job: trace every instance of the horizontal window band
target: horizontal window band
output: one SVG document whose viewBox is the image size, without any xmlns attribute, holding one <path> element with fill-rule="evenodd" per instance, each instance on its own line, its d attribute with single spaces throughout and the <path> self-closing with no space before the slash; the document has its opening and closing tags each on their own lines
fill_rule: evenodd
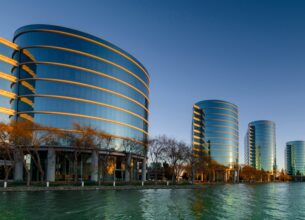
<svg viewBox="0 0 305 220">
<path fill-rule="evenodd" d="M 110 134 L 106 133 L 101 133 L 104 134 L 104 135 L 112 138 L 116 138 L 125 140 L 129 140 L 139 144 L 143 145 L 147 147 L 147 143 L 131 138 L 121 136 L 117 135 Z M 80 133 L 82 132 L 78 130 L 66 129 L 57 129 L 59 128 L 55 129 L 62 132 L 71 132 L 76 133 Z"/>
<path fill-rule="evenodd" d="M 216 121 L 223 122 L 227 122 L 231 124 L 236 125 L 238 126 L 239 124 L 234 121 L 232 121 L 224 119 L 220 119 L 208 118 L 207 121 Z"/>
<path fill-rule="evenodd" d="M 239 146 L 239 144 L 227 144 L 216 142 L 208 144 L 210 143 L 206 142 L 208 147 L 210 145 L 211 149 L 216 148 L 225 147 L 229 147 L 238 148 Z"/>
<path fill-rule="evenodd" d="M 239 132 L 239 130 L 229 126 L 221 125 L 211 125 L 205 124 L 205 128 L 211 131 L 212 132 L 214 132 L 210 129 L 213 128 L 217 128 L 215 129 L 220 128 L 230 128 L 228 129 L 233 130 L 237 132 L 238 134 Z"/>
<path fill-rule="evenodd" d="M 227 102 L 219 100 L 219 101 L 216 100 L 211 102 L 208 104 L 215 103 L 219 103 L 232 106 L 233 107 L 238 110 L 238 106 L 232 103 Z"/>
<path fill-rule="evenodd" d="M 11 99 L 15 99 L 16 98 L 16 94 L 8 91 L 2 90 L 0 88 L 0 95 L 4 96 Z"/>
<path fill-rule="evenodd" d="M 219 113 L 212 112 L 211 114 L 211 112 L 207 114 L 205 118 L 206 120 L 210 120 L 208 119 L 212 117 L 209 117 L 213 115 L 219 116 L 217 115 L 223 116 L 234 119 L 237 121 L 239 121 L 238 118 L 231 114 Z M 214 117 L 213 118 L 214 120 Z"/>
<path fill-rule="evenodd" d="M 211 154 L 218 152 L 230 153 L 237 154 L 240 152 L 236 151 L 228 150 L 220 149 L 212 149 L 210 150 Z"/>
<path fill-rule="evenodd" d="M 209 132 L 205 132 L 206 135 L 206 133 L 210 133 L 225 134 L 231 135 L 238 138 L 239 138 L 239 135 L 234 134 L 234 133 L 222 131 L 207 131 Z M 205 136 L 208 137 L 208 135 Z"/>
<path fill-rule="evenodd" d="M 70 68 L 80 70 L 102 76 L 103 77 L 111 79 L 127 86 L 139 93 L 146 99 L 149 104 L 149 99 L 147 95 L 135 87 L 128 83 L 122 80 L 104 73 L 97 71 L 81 67 L 73 65 L 61 63 L 53 62 L 44 62 L 40 61 L 38 62 L 26 62 L 20 63 L 20 65 L 29 64 L 41 64 L 48 65 L 61 66 Z"/>
<path fill-rule="evenodd" d="M 13 59 L 12 59 L 1 54 L 0 55 L 0 60 L 5 62 L 13 66 L 17 66 L 18 64 L 18 62 Z"/>
<path fill-rule="evenodd" d="M 150 79 L 149 75 L 145 69 L 136 61 L 131 58 L 127 55 L 123 53 L 118 50 L 111 47 L 107 45 L 92 39 L 86 37 L 71 33 L 63 31 L 54 30 L 44 29 L 38 29 L 34 30 L 26 31 L 19 33 L 16 37 L 15 35 L 14 40 L 20 35 L 24 33 L 33 32 L 47 32 L 60 34 L 69 36 L 85 40 L 89 42 L 93 43 L 108 49 L 124 57 L 133 63 L 139 68 L 141 69 L 146 76 L 149 82 L 150 80 Z"/>
<path fill-rule="evenodd" d="M 231 112 L 237 115 L 238 117 L 238 111 L 234 111 L 231 109 L 219 107 L 204 107 L 203 110 L 205 113 L 205 110 L 212 109 L 226 110 Z"/>
<path fill-rule="evenodd" d="M 224 158 L 233 159 L 237 158 L 233 155 L 231 156 L 223 156 L 211 155 L 212 159 L 218 158 L 216 160 L 220 158 Z M 230 162 L 233 163 L 235 162 Z M 238 156 L 237 154 L 236 156 Z"/>
<path fill-rule="evenodd" d="M 17 78 L 14 76 L 13 75 L 2 72 L 0 72 L 0 78 L 7 80 L 11 82 L 16 83 L 17 82 Z"/>
<path fill-rule="evenodd" d="M 125 112 L 139 118 L 148 124 L 150 123 L 146 120 L 146 119 L 139 115 L 123 108 L 108 104 L 100 102 L 98 102 L 90 100 L 78 98 L 66 96 L 51 95 L 39 94 L 31 95 L 23 95 L 18 97 L 40 97 L 55 98 L 60 99 L 71 100 L 76 101 L 89 103 L 98 105 L 103 106 Z"/>
<path fill-rule="evenodd" d="M 135 130 L 137 130 L 147 135 L 149 133 L 142 129 L 132 125 L 114 120 L 103 118 L 91 116 L 79 114 L 62 112 L 46 111 L 22 111 L 24 112 L 19 112 L 16 114 L 41 114 L 60 115 L 76 117 L 92 119 L 106 122 L 120 125 L 125 126 L 131 128 Z"/>
<path fill-rule="evenodd" d="M 8 115 L 14 115 L 16 112 L 13 110 L 8 108 L 0 107 L 0 112 Z"/>
<path fill-rule="evenodd" d="M 18 45 L 12 42 L 1 37 L 0 38 L 0 43 L 1 43 L 15 50 L 18 50 L 19 49 Z"/>
<path fill-rule="evenodd" d="M 149 111 L 144 105 L 133 99 L 120 93 L 110 90 L 95 86 L 89 85 L 90 84 L 79 83 L 74 81 L 64 80 L 48 78 L 30 78 L 26 79 L 19 80 L 22 81 L 38 80 L 47 81 L 63 83 L 71 84 L 81 86 L 90 88 L 98 90 L 105 92 L 110 93 L 115 95 L 126 99 L 132 102 L 133 102 L 141 107 L 146 111 L 149 113 Z"/>
<path fill-rule="evenodd" d="M 230 138 L 218 137 L 214 137 L 210 136 L 212 137 L 207 136 L 207 137 L 204 138 L 207 139 L 207 140 L 211 138 L 216 139 L 224 140 L 228 140 L 234 142 L 239 143 L 239 142 L 237 138 L 235 139 Z"/>
<path fill-rule="evenodd" d="M 207 130 L 212 131 L 214 129 L 218 130 L 220 128 L 227 128 L 229 132 L 230 131 L 237 131 L 235 132 L 239 133 L 238 125 L 237 128 L 232 124 L 227 126 L 228 125 L 222 124 L 211 124 L 207 122 L 206 124 L 205 122 L 205 127 Z"/>
<path fill-rule="evenodd" d="M 95 55 L 84 52 L 77 50 L 61 47 L 56 46 L 38 45 L 34 45 L 36 46 L 32 46 L 24 47 L 25 48 L 44 48 L 60 50 L 78 54 L 96 59 L 98 60 L 114 66 L 126 72 L 131 75 L 135 78 L 138 79 L 147 89 L 149 94 L 149 86 L 138 76 L 134 73 L 124 67 L 117 64 L 113 62 Z"/>
</svg>

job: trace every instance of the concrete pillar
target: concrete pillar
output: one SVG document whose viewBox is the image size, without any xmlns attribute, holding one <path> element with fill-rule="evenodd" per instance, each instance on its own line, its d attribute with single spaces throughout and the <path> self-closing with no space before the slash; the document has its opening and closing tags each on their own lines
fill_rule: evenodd
<svg viewBox="0 0 305 220">
<path fill-rule="evenodd" d="M 237 175 L 236 182 L 239 183 L 239 179 L 240 171 L 238 168 L 237 173 Z"/>
<path fill-rule="evenodd" d="M 228 177 L 227 172 L 225 169 L 224 174 L 224 182 L 226 183 L 228 178 L 226 177 Z"/>
<path fill-rule="evenodd" d="M 146 181 L 146 164 L 147 160 L 145 157 L 142 162 L 142 181 Z"/>
<path fill-rule="evenodd" d="M 125 181 L 129 182 L 130 180 L 130 175 L 131 161 L 131 154 L 129 153 L 127 157 L 127 159 L 125 169 Z"/>
<path fill-rule="evenodd" d="M 98 153 L 97 151 L 93 151 L 91 157 L 91 181 L 97 182 L 98 180 Z"/>
<path fill-rule="evenodd" d="M 21 152 L 17 151 L 14 155 L 15 164 L 14 171 L 14 181 L 23 181 L 23 164 L 24 156 Z"/>
<path fill-rule="evenodd" d="M 56 181 L 55 180 L 56 161 L 56 153 L 54 149 L 48 149 L 47 160 L 47 181 L 52 182 Z"/>
</svg>

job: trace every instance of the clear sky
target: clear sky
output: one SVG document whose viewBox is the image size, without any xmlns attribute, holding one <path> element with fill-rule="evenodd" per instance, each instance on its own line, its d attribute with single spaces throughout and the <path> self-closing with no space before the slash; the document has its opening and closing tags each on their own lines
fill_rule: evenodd
<svg viewBox="0 0 305 220">
<path fill-rule="evenodd" d="M 264 1 L 244 0 L 237 1 L 219 0 L 203 1 L 179 0 L 134 0 L 83 1 L 79 0 L 71 1 L 58 0 L 42 1 L 25 0 L 27 1 L 2 0 L 0 18 L 0 36 L 11 39 L 15 30 L 21 26 L 34 23 L 54 24 L 73 28 L 99 36 L 113 43 L 132 54 L 141 61 L 151 74 L 150 135 L 166 134 L 190 143 L 192 103 L 207 99 L 220 99 L 230 101 L 238 105 L 240 109 L 240 163 L 244 162 L 244 146 L 243 139 L 248 123 L 253 120 L 266 119 L 275 121 L 277 130 L 277 159 L 280 169 L 284 164 L 284 147 L 287 140 L 305 139 L 305 1 L 262 0 Z"/>
</svg>

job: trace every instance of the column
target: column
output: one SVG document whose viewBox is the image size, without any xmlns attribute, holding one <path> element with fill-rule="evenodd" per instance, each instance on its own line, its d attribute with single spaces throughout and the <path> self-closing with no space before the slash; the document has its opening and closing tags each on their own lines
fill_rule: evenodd
<svg viewBox="0 0 305 220">
<path fill-rule="evenodd" d="M 228 178 L 227 177 L 227 170 L 225 170 L 224 173 L 224 182 L 226 183 Z"/>
<path fill-rule="evenodd" d="M 15 166 L 14 169 L 14 181 L 23 181 L 23 164 L 24 156 L 22 152 L 18 151 L 14 153 Z"/>
<path fill-rule="evenodd" d="M 145 157 L 142 162 L 142 181 L 146 181 L 146 159 L 147 161 L 146 157 Z"/>
<path fill-rule="evenodd" d="M 131 161 L 131 154 L 130 152 L 127 156 L 127 158 L 125 168 L 125 181 L 128 182 L 130 181 L 130 175 Z"/>
<path fill-rule="evenodd" d="M 98 153 L 97 151 L 93 151 L 91 157 L 91 181 L 97 182 L 98 180 Z"/>
<path fill-rule="evenodd" d="M 55 180 L 56 161 L 56 153 L 54 149 L 48 149 L 47 160 L 47 181 L 54 182 Z"/>
</svg>

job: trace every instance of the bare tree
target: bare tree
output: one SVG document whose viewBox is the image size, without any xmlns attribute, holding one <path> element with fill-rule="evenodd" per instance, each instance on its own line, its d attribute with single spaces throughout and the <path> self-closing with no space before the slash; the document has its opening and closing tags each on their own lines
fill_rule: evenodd
<svg viewBox="0 0 305 220">
<path fill-rule="evenodd" d="M 164 137 L 163 140 L 165 142 L 164 144 L 166 148 L 165 153 L 165 157 L 167 161 L 171 168 L 172 174 L 172 182 L 175 182 L 184 166 L 186 166 L 187 160 L 187 156 L 186 152 L 188 152 L 189 148 L 185 143 L 171 138 Z"/>
<path fill-rule="evenodd" d="M 124 150 L 125 156 L 123 160 L 125 165 L 125 179 L 128 183 L 131 179 L 130 177 L 131 173 L 131 165 L 132 153 L 137 153 L 138 149 L 138 145 L 135 141 L 127 139 L 125 139 L 122 141 L 122 145 Z"/>
<path fill-rule="evenodd" d="M 98 141 L 97 148 L 98 146 L 97 150 L 103 150 L 104 154 L 103 155 L 99 155 L 98 175 L 99 185 L 100 183 L 100 176 L 102 176 L 103 183 L 106 179 L 106 177 L 108 172 L 108 168 L 110 164 L 111 160 L 110 161 L 112 151 L 111 146 L 113 139 L 114 138 L 110 135 L 102 132 L 98 132 L 97 137 Z M 100 164 L 102 167 L 101 171 L 100 169 Z"/>
<path fill-rule="evenodd" d="M 158 171 L 157 167 L 159 162 L 164 158 L 165 150 L 166 149 L 165 146 L 166 141 L 163 140 L 167 138 L 164 136 L 160 136 L 153 139 L 150 139 L 148 142 L 148 151 L 149 159 L 151 163 L 152 166 L 151 166 L 155 177 L 154 178 L 156 181 L 158 178 Z"/>
<path fill-rule="evenodd" d="M 93 128 L 91 126 L 83 125 L 79 124 L 81 123 L 74 123 L 73 126 L 75 132 L 72 132 L 66 133 L 66 141 L 67 139 L 69 145 L 73 148 L 73 163 L 74 177 L 74 181 L 77 182 L 78 176 L 78 167 L 79 157 L 81 153 L 87 150 L 93 151 L 92 150 L 96 147 L 95 143 L 97 131 Z"/>
<path fill-rule="evenodd" d="M 10 133 L 11 129 L 10 129 L 9 125 L 8 125 L 4 123 L 0 123 L 0 152 L 3 159 L 3 163 L 5 175 L 4 180 L 6 183 L 7 181 L 11 171 L 14 167 L 15 163 L 14 156 L 14 149 L 10 142 Z"/>
</svg>

